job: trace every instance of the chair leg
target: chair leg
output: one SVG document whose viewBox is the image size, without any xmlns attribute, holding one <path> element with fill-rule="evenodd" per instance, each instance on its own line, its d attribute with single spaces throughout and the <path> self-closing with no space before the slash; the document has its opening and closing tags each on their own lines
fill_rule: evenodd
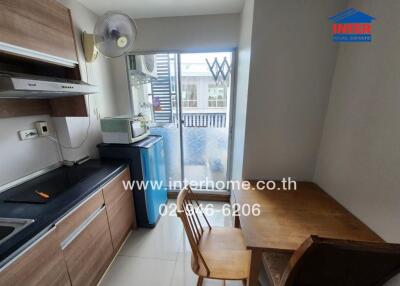
<svg viewBox="0 0 400 286">
<path fill-rule="evenodd" d="M 247 279 L 244 279 L 242 280 L 243 286 L 245 286 L 247 285 Z"/>
<path fill-rule="evenodd" d="M 203 280 L 204 278 L 200 276 L 198 277 L 197 286 L 202 286 L 203 284 Z"/>
</svg>

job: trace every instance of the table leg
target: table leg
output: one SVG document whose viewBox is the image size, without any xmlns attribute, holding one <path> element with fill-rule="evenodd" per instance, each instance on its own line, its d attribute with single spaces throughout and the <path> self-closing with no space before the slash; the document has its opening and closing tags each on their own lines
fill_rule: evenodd
<svg viewBox="0 0 400 286">
<path fill-rule="evenodd" d="M 234 227 L 237 228 L 241 228 L 240 223 L 239 216 L 234 216 Z"/>
<path fill-rule="evenodd" d="M 250 269 L 249 277 L 247 282 L 247 286 L 257 286 L 259 285 L 258 278 L 261 265 L 262 253 L 262 251 L 260 250 L 251 250 L 251 254 Z"/>
</svg>

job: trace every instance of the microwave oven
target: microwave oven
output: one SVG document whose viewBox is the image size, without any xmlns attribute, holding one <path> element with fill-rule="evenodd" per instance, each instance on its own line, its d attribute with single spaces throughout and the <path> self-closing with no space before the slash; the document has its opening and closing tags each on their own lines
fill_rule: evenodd
<svg viewBox="0 0 400 286">
<path fill-rule="evenodd" d="M 103 141 L 105 143 L 124 144 L 128 144 L 136 142 L 144 139 L 150 134 L 148 125 L 147 120 L 143 117 L 139 116 L 135 117 L 127 117 L 122 116 L 118 117 L 110 117 L 104 118 L 100 120 L 101 129 Z"/>
</svg>

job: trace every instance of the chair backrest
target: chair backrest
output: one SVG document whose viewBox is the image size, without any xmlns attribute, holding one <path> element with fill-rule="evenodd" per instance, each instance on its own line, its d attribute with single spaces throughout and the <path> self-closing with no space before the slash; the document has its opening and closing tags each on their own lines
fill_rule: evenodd
<svg viewBox="0 0 400 286">
<path fill-rule="evenodd" d="M 207 265 L 198 247 L 201 237 L 204 232 L 205 226 L 203 226 L 202 221 L 206 222 L 208 228 L 211 229 L 212 228 L 203 211 L 202 210 L 198 201 L 193 199 L 193 193 L 189 185 L 179 192 L 177 199 L 177 216 L 181 219 L 193 253 L 194 264 L 197 269 L 200 267 L 200 262 L 206 270 L 208 275 L 210 274 L 210 270 Z"/>
<path fill-rule="evenodd" d="M 382 285 L 395 275 L 400 272 L 400 244 L 395 244 L 340 240 L 334 239 L 321 238 L 317 236 L 312 236 L 306 240 L 292 256 L 280 282 L 280 286 L 357 286 Z"/>
</svg>

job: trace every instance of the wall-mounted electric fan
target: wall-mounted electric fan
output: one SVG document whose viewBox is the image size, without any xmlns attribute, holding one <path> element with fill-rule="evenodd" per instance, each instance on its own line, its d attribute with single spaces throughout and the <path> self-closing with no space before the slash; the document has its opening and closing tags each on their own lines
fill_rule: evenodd
<svg viewBox="0 0 400 286">
<path fill-rule="evenodd" d="M 93 62 L 97 57 L 99 52 L 105 56 L 111 58 L 119 57 L 132 50 L 137 32 L 137 28 L 133 19 L 124 13 L 116 11 L 111 11 L 100 17 L 95 26 L 93 34 L 83 32 L 82 38 L 85 57 L 87 62 Z"/>
</svg>

